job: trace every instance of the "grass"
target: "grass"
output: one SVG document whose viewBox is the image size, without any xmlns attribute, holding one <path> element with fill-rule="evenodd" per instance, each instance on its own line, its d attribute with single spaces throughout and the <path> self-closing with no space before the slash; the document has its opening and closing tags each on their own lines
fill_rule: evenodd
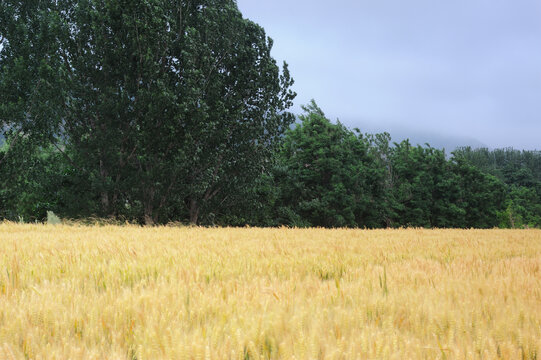
<svg viewBox="0 0 541 360">
<path fill-rule="evenodd" d="M 392 230 L 254 229 L 152 228 L 109 226 L 23 225 L 7 223 L 0 225 L 0 359 L 379 359 L 539 359 L 541 355 L 541 230 Z"/>
</svg>

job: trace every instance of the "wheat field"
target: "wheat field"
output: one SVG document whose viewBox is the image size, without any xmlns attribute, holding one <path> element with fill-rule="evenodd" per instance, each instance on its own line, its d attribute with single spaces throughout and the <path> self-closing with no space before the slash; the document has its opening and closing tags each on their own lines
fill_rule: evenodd
<svg viewBox="0 0 541 360">
<path fill-rule="evenodd" d="M 356 230 L 165 227 L 145 228 L 134 226 L 52 226 L 3 223 L 0 227 L 0 359 L 461 359 L 539 359 L 541 355 L 541 230 Z"/>
</svg>

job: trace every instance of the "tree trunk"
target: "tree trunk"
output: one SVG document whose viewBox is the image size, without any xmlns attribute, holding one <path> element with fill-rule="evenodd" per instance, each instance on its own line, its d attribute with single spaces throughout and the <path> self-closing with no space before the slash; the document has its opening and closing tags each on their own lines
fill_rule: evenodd
<svg viewBox="0 0 541 360">
<path fill-rule="evenodd" d="M 110 207 L 109 196 L 107 190 L 102 190 L 100 196 L 103 215 L 109 215 L 109 205 Z M 99 163 L 100 169 L 100 178 L 101 176 L 102 185 L 105 186 L 107 179 L 108 173 L 105 167 L 104 162 L 101 158 Z"/>
<path fill-rule="evenodd" d="M 200 208 L 198 203 L 195 199 L 191 199 L 190 202 L 190 207 L 189 211 L 190 219 L 190 223 L 194 225 L 197 225 L 199 214 L 199 212 Z"/>
<path fill-rule="evenodd" d="M 153 226 L 155 224 L 153 219 L 152 215 L 148 214 L 145 207 L 145 212 L 144 217 L 145 225 L 148 226 Z"/>
<path fill-rule="evenodd" d="M 108 214 L 109 210 L 109 196 L 107 192 L 106 191 L 102 191 L 100 196 L 101 198 L 101 202 L 102 210 L 104 215 Z"/>
<path fill-rule="evenodd" d="M 155 224 L 154 217 L 154 208 L 153 204 L 154 204 L 155 189 L 151 187 L 151 188 L 146 191 L 145 190 L 144 203 L 144 217 L 145 225 L 150 226 L 154 225 Z"/>
</svg>

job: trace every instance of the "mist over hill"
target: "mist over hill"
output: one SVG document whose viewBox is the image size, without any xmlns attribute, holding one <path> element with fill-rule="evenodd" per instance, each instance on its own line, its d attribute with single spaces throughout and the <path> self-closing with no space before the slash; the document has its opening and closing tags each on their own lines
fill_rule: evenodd
<svg viewBox="0 0 541 360">
<path fill-rule="evenodd" d="M 432 147 L 445 150 L 448 155 L 458 147 L 470 146 L 473 148 L 488 148 L 488 146 L 482 142 L 474 138 L 454 135 L 449 135 L 432 132 L 400 129 L 396 130 L 393 130 L 389 132 L 394 142 L 401 142 L 402 140 L 409 139 L 412 145 L 424 145 L 428 143 Z"/>
<path fill-rule="evenodd" d="M 340 122 L 351 129 L 357 128 L 364 134 L 373 134 L 386 132 L 389 133 L 393 142 L 399 143 L 404 140 L 409 139 L 410 143 L 415 146 L 428 144 L 433 147 L 439 149 L 444 149 L 447 155 L 459 147 L 485 148 L 492 149 L 493 147 L 486 144 L 474 137 L 462 136 L 454 134 L 446 134 L 435 131 L 427 130 L 416 128 L 407 127 L 403 125 L 394 123 L 379 123 L 354 119 L 337 118 L 333 122 Z M 296 122 L 290 126 L 294 128 L 296 123 L 297 125 L 301 121 L 297 118 Z"/>
<path fill-rule="evenodd" d="M 350 128 L 357 128 L 363 133 L 378 133 L 387 132 L 391 135 L 392 141 L 398 143 L 404 140 L 408 139 L 412 145 L 424 145 L 428 143 L 432 147 L 440 149 L 444 149 L 448 155 L 458 147 L 470 146 L 473 148 L 492 148 L 490 146 L 472 136 L 464 136 L 453 134 L 447 134 L 431 130 L 414 127 L 407 127 L 401 124 L 389 123 L 378 123 L 367 121 L 362 121 L 350 119 L 341 119 L 340 117 L 339 121 Z"/>
</svg>

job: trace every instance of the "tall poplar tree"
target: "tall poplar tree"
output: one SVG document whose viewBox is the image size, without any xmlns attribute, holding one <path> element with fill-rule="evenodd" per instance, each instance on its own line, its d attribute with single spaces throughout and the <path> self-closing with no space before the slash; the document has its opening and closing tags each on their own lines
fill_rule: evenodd
<svg viewBox="0 0 541 360">
<path fill-rule="evenodd" d="M 292 83 L 286 63 L 281 71 L 270 54 L 272 43 L 260 26 L 243 18 L 234 0 L 95 0 L 19 1 L 5 0 L 0 5 L 0 130 L 13 140 L 22 135 L 35 138 L 37 143 L 52 144 L 80 174 L 84 174 L 98 204 L 100 216 L 136 215 L 148 224 L 184 216 L 195 223 L 212 210 L 209 205 L 252 182 L 268 165 L 277 140 L 294 119 L 287 111 L 295 95 L 290 89 Z"/>
</svg>

